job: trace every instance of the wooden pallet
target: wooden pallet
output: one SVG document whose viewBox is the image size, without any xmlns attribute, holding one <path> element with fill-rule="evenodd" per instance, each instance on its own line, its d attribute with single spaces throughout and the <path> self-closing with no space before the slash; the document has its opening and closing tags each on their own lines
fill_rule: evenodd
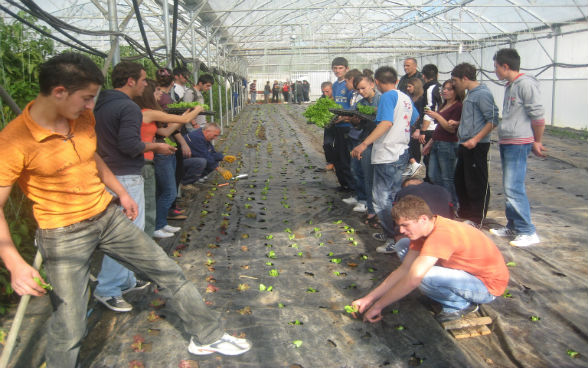
<svg viewBox="0 0 588 368">
<path fill-rule="evenodd" d="M 479 336 L 487 335 L 491 333 L 491 330 L 487 327 L 492 323 L 492 319 L 486 316 L 484 317 L 476 317 L 464 318 L 456 320 L 446 322 L 442 323 L 442 327 L 447 330 L 457 339 L 461 339 Z"/>
</svg>

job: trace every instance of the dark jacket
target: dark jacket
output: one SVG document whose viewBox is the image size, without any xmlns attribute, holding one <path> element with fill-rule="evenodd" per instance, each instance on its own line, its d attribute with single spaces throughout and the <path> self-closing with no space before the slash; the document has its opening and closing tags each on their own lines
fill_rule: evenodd
<svg viewBox="0 0 588 368">
<path fill-rule="evenodd" d="M 224 156 L 222 153 L 216 152 L 212 143 L 206 140 L 204 136 L 201 127 L 185 135 L 184 137 L 191 151 L 192 157 L 197 157 L 206 159 L 207 165 L 205 170 L 209 171 L 215 170 L 218 165 L 218 162 L 223 160 Z"/>
<path fill-rule="evenodd" d="M 143 156 L 145 145 L 141 140 L 140 130 L 143 118 L 140 107 L 123 92 L 116 90 L 103 90 L 99 96 L 94 110 L 94 114 L 96 119 L 97 151 L 112 172 L 116 175 L 140 175 L 144 162 Z"/>
</svg>

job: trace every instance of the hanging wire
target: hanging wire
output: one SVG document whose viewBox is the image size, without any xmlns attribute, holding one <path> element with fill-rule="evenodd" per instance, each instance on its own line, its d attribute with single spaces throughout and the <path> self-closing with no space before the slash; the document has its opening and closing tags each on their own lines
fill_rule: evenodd
<svg viewBox="0 0 588 368">
<path fill-rule="evenodd" d="M 174 0 L 173 10 L 172 31 L 172 35 L 171 56 L 171 62 L 172 68 L 176 66 L 176 44 L 178 16 L 178 12 L 179 0 Z"/>
<path fill-rule="evenodd" d="M 139 7 L 137 0 L 133 0 L 133 5 L 135 12 L 136 17 L 140 30 L 145 46 L 148 55 L 150 59 L 158 69 L 162 67 L 157 63 L 155 59 L 149 46 L 149 44 L 143 24 L 141 15 Z"/>
</svg>

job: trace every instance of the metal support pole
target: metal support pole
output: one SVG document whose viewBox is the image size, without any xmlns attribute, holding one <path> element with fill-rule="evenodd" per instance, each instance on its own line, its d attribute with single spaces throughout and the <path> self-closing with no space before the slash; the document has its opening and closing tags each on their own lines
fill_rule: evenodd
<svg viewBox="0 0 588 368">
<path fill-rule="evenodd" d="M 196 46 L 195 33 L 194 26 L 193 22 L 189 25 L 190 29 L 192 48 L 193 70 L 193 79 L 194 83 L 197 83 L 198 79 L 199 67 L 199 63 L 197 62 L 196 53 Z M 194 19 L 193 14 L 193 12 L 191 12 L 191 19 Z"/>
<path fill-rule="evenodd" d="M 172 68 L 171 47 L 170 27 L 169 10 L 168 1 L 163 1 L 162 12 L 163 10 L 164 28 L 165 41 L 166 51 L 166 64 L 168 68 Z"/>
<path fill-rule="evenodd" d="M 551 125 L 554 126 L 555 114 L 555 109 L 556 105 L 555 101 L 556 97 L 556 91 L 557 71 L 558 49 L 558 37 L 560 33 L 560 28 L 555 26 L 554 30 L 554 51 L 553 62 L 552 85 L 552 94 L 551 99 L 552 97 L 551 112 Z"/>
<path fill-rule="evenodd" d="M 223 115 L 222 94 L 222 90 L 221 81 L 224 83 L 222 76 L 219 75 L 218 92 L 218 102 L 220 118 L 220 122 L 221 134 L 223 134 Z M 220 65 L 220 58 L 219 43 L 217 39 L 216 50 L 216 63 L 218 71 L 221 72 Z"/>
<path fill-rule="evenodd" d="M 213 69 L 211 65 L 210 46 L 210 31 L 209 26 L 205 26 L 206 41 L 207 45 L 206 44 L 207 52 L 207 65 L 209 73 L 214 77 L 214 75 L 212 71 Z M 211 110 L 214 110 L 213 99 L 213 94 L 212 87 L 209 91 L 209 106 Z M 215 122 L 214 121 L 214 117 L 211 117 L 211 121 Z"/>
<path fill-rule="evenodd" d="M 117 17 L 117 13 L 116 0 L 108 0 L 109 31 L 114 32 L 118 32 L 119 30 Z M 120 55 L 119 40 L 117 35 L 111 35 L 110 38 L 111 46 L 114 50 L 112 56 L 112 64 L 113 66 L 119 63 L 121 59 Z"/>
<path fill-rule="evenodd" d="M 226 59 L 226 50 L 223 50 L 223 60 L 225 75 L 224 87 L 225 89 L 225 109 L 227 121 L 227 126 L 229 123 L 229 102 L 228 95 L 229 97 L 228 91 L 230 88 L 230 84 L 228 81 L 228 75 Z"/>
</svg>

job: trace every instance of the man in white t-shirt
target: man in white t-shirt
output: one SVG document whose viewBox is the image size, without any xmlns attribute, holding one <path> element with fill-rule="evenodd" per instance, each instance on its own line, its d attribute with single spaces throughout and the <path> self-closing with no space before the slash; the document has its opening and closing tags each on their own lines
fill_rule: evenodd
<svg viewBox="0 0 588 368">
<path fill-rule="evenodd" d="M 367 138 L 352 150 L 351 154 L 353 158 L 361 159 L 361 154 L 369 145 L 373 143 L 371 161 L 374 169 L 373 188 L 372 192 L 375 211 L 389 243 L 393 242 L 394 228 L 393 221 L 391 217 L 391 210 L 396 193 L 400 190 L 402 181 L 402 174 L 408 162 L 408 144 L 410 137 L 410 127 L 417 120 L 419 116 L 409 96 L 396 90 L 397 74 L 395 68 L 385 66 L 379 68 L 375 74 L 376 85 L 382 94 L 378 106 L 376 120 L 377 126 Z"/>
<path fill-rule="evenodd" d="M 194 93 L 192 89 L 187 86 L 188 79 L 189 73 L 187 69 L 183 67 L 178 67 L 173 70 L 174 78 L 174 84 L 172 96 L 175 102 L 191 102 L 195 101 L 194 97 Z"/>
</svg>

